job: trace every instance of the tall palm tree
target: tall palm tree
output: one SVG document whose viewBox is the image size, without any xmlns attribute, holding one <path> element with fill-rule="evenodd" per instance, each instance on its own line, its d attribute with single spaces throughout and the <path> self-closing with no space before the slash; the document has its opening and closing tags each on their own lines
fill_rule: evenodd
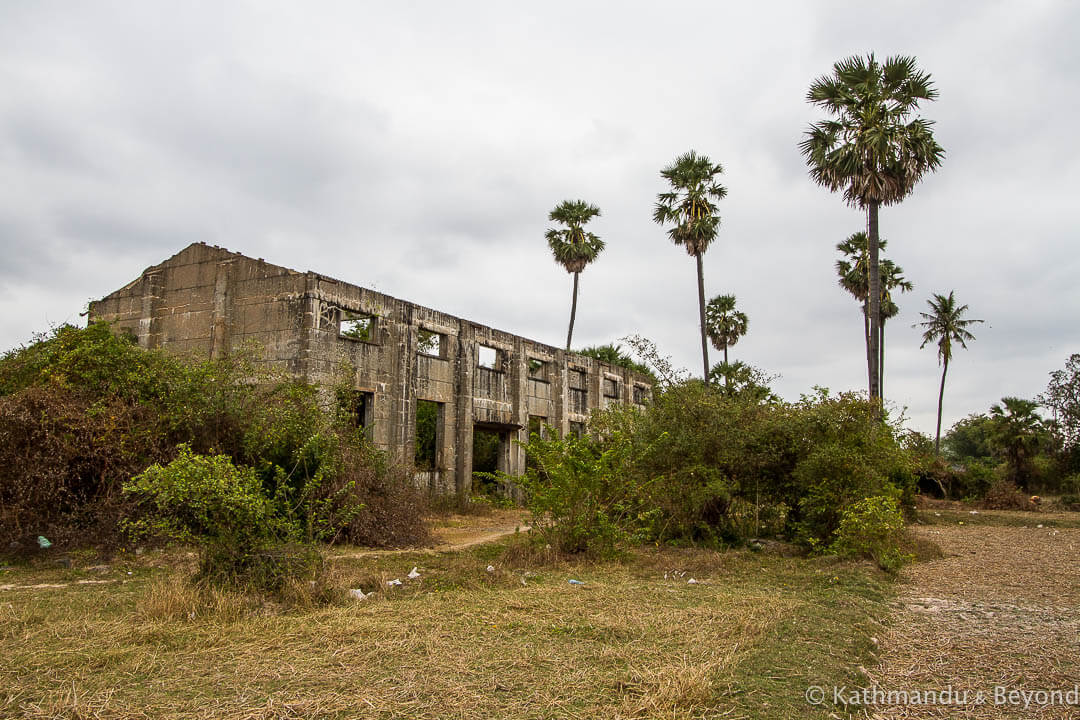
<svg viewBox="0 0 1080 720">
<path fill-rule="evenodd" d="M 566 200 L 555 207 L 549 214 L 549 220 L 561 223 L 565 227 L 558 229 L 548 229 L 545 235 L 556 261 L 574 276 L 572 302 L 568 333 L 565 350 L 570 350 L 576 314 L 580 272 L 590 263 L 596 259 L 605 246 L 604 242 L 595 234 L 585 231 L 583 225 L 601 214 L 599 208 L 580 200 L 571 201 Z"/>
<path fill-rule="evenodd" d="M 653 216 L 654 221 L 662 225 L 670 223 L 674 226 L 668 230 L 669 238 L 677 245 L 683 246 L 696 260 L 699 303 L 699 317 L 705 384 L 709 385 L 709 367 L 702 256 L 716 237 L 720 223 L 716 202 L 727 196 L 727 190 L 716 178 L 723 173 L 722 165 L 713 163 L 706 155 L 698 155 L 692 150 L 674 159 L 672 163 L 661 171 L 661 175 L 671 186 L 670 192 L 659 193 Z"/>
<path fill-rule="evenodd" d="M 966 350 L 966 342 L 976 337 L 966 328 L 983 320 L 964 318 L 968 305 L 957 306 L 953 290 L 946 296 L 936 293 L 928 302 L 931 312 L 919 314 L 925 319 L 920 325 L 924 328 L 922 348 L 931 343 L 937 343 L 939 361 L 943 367 L 939 392 L 935 452 L 940 453 L 941 424 L 943 395 L 948 364 L 952 357 L 952 343 L 957 342 Z"/>
<path fill-rule="evenodd" d="M 716 296 L 709 301 L 706 307 L 706 323 L 708 336 L 713 346 L 724 353 L 724 365 L 728 364 L 728 348 L 737 343 L 739 339 L 745 335 L 748 329 L 748 318 L 746 314 L 736 310 L 736 299 L 733 294 Z"/>
<path fill-rule="evenodd" d="M 872 400 L 880 398 L 880 375 L 877 369 L 881 294 L 880 290 L 878 213 L 880 207 L 901 202 L 924 175 L 940 166 L 945 152 L 932 137 L 932 121 L 911 117 L 922 101 L 938 97 L 929 74 L 918 70 L 913 57 L 894 56 L 880 64 L 871 53 L 868 57 L 853 56 L 834 64 L 833 73 L 814 80 L 807 94 L 808 102 L 825 110 L 833 119 L 812 123 L 799 147 L 809 166 L 811 179 L 832 191 L 841 191 L 848 204 L 866 211 L 867 217 L 869 294 L 869 394 Z"/>
</svg>

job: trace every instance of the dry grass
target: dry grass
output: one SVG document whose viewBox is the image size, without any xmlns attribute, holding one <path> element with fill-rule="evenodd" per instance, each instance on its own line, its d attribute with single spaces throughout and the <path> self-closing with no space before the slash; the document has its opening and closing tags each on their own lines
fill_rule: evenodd
<svg viewBox="0 0 1080 720">
<path fill-rule="evenodd" d="M 670 551 L 642 552 L 620 563 L 546 562 L 525 552 L 485 546 L 452 555 L 402 554 L 339 560 L 319 582 L 338 591 L 358 587 L 375 594 L 363 602 L 300 587 L 290 604 L 254 601 L 241 595 L 190 588 L 171 567 L 140 571 L 119 582 L 0 593 L 0 716 L 38 718 L 443 718 L 566 718 L 829 717 L 827 710 L 807 708 L 801 693 L 809 682 L 851 682 L 852 669 L 865 661 L 885 599 L 883 579 L 866 566 L 738 552 Z M 420 579 L 405 578 L 412 566 L 419 565 Z M 386 585 L 400 577 L 400 588 Z"/>
<path fill-rule="evenodd" d="M 989 699 L 984 704 L 967 707 L 877 707 L 878 718 L 968 717 L 973 718 L 1074 718 L 1080 714 L 1075 707 L 1050 706 L 1026 708 L 992 703 L 995 686 L 1032 690 L 1072 690 L 1080 674 L 1080 529 L 1039 527 L 1030 518 L 1028 527 L 1001 526 L 1016 521 L 1016 514 L 997 513 L 981 518 L 984 524 L 973 524 L 971 519 L 918 529 L 920 535 L 946 548 L 945 558 L 905 569 L 895 622 L 883 639 L 883 660 L 872 679 L 885 688 L 939 690 L 951 686 L 959 691 L 968 690 L 973 698 L 982 690 Z"/>
</svg>

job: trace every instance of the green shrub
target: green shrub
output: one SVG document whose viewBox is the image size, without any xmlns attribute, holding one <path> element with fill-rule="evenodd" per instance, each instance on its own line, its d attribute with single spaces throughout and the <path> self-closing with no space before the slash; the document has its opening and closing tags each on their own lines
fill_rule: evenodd
<svg viewBox="0 0 1080 720">
<path fill-rule="evenodd" d="M 830 550 L 838 554 L 872 559 L 884 570 L 895 573 L 904 563 L 912 561 L 912 557 L 902 552 L 901 547 L 904 537 L 904 522 L 900 508 L 895 498 L 886 496 L 865 497 L 844 508 Z"/>
<path fill-rule="evenodd" d="M 269 590 L 279 590 L 289 579 L 311 572 L 313 549 L 294 550 L 284 544 L 300 535 L 300 528 L 288 524 L 275 510 L 273 502 L 264 494 L 260 480 L 252 468 L 237 467 L 227 455 L 206 456 L 193 453 L 188 445 L 180 445 L 177 457 L 166 465 L 153 465 L 124 485 L 124 490 L 145 504 L 145 516 L 126 525 L 135 535 L 158 535 L 198 545 L 201 549 L 199 578 L 219 584 L 247 585 Z"/>
<path fill-rule="evenodd" d="M 511 480 L 521 484 L 532 519 L 533 535 L 557 552 L 611 555 L 631 534 L 638 507 L 639 493 L 630 470 L 633 448 L 625 429 L 608 425 L 603 441 L 591 434 L 559 438 L 553 429 L 547 428 L 547 438 L 535 433 L 525 449 L 531 461 L 523 477 Z M 604 422 L 598 414 L 596 422 Z"/>
</svg>

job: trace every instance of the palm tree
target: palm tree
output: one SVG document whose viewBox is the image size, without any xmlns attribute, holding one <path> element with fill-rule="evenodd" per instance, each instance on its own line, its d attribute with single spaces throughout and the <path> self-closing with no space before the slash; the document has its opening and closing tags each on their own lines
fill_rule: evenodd
<svg viewBox="0 0 1080 720">
<path fill-rule="evenodd" d="M 879 378 L 879 392 L 884 401 L 885 351 L 885 329 L 886 321 L 895 317 L 899 314 L 899 308 L 892 296 L 892 290 L 898 290 L 902 293 L 911 292 L 914 288 L 913 284 L 904 277 L 902 268 L 889 260 L 882 260 L 879 265 L 881 280 L 881 300 L 879 334 L 879 360 L 878 364 Z"/>
<path fill-rule="evenodd" d="M 864 324 L 864 340 L 867 357 L 867 370 L 871 372 L 870 352 L 869 265 L 868 240 L 865 232 L 856 232 L 835 247 L 843 256 L 835 265 L 839 278 L 839 285 L 857 299 L 862 305 Z M 914 285 L 903 276 L 903 269 L 891 261 L 882 259 L 879 264 L 881 299 L 878 345 L 877 380 L 880 394 L 883 399 L 884 368 L 885 322 L 899 314 L 899 307 L 892 298 L 892 290 L 898 289 L 902 292 L 910 292 Z M 879 248 L 882 252 L 887 246 L 886 239 L 879 239 Z"/>
<path fill-rule="evenodd" d="M 799 147 L 809 166 L 811 179 L 832 191 L 841 191 L 849 204 L 867 212 L 869 299 L 869 394 L 872 400 L 880 398 L 880 375 L 877 369 L 881 294 L 880 290 L 878 213 L 880 206 L 900 203 L 924 175 L 940 166 L 945 152 L 933 138 L 931 121 L 911 117 L 923 100 L 934 100 L 938 95 L 928 74 L 918 70 L 913 57 L 894 56 L 880 64 L 872 54 L 866 57 L 853 56 L 834 64 L 832 75 L 823 76 L 812 82 L 807 95 L 808 102 L 825 110 L 832 118 L 811 125 Z"/>
<path fill-rule="evenodd" d="M 580 200 L 571 201 L 566 200 L 555 207 L 549 214 L 549 220 L 561 223 L 566 227 L 559 229 L 548 229 L 545 235 L 556 261 L 574 276 L 572 303 L 566 347 L 566 351 L 570 350 L 576 314 L 580 272 L 591 262 L 595 260 L 605 246 L 604 242 L 595 234 L 585 231 L 582 226 L 601 214 L 599 208 Z"/>
<path fill-rule="evenodd" d="M 725 366 L 728 362 L 728 347 L 737 343 L 739 339 L 745 335 L 748 329 L 748 318 L 745 313 L 736 310 L 736 299 L 733 294 L 717 296 L 710 300 L 706 307 L 706 325 L 708 337 L 716 349 L 723 351 Z"/>
<path fill-rule="evenodd" d="M 674 224 L 667 233 L 673 242 L 684 247 L 688 253 L 696 259 L 699 303 L 699 317 L 705 384 L 709 385 L 709 367 L 702 256 L 716 236 L 721 222 L 715 202 L 727 196 L 727 190 L 716 178 L 724 172 L 720 163 L 715 164 L 706 156 L 697 154 L 692 150 L 677 158 L 660 173 L 669 183 L 672 191 L 659 193 L 653 216 L 654 221 L 662 225 L 669 223 Z"/>
<path fill-rule="evenodd" d="M 864 322 L 863 338 L 865 345 L 868 376 L 873 371 L 870 359 L 869 268 L 866 232 L 856 232 L 842 242 L 837 244 L 836 248 L 844 257 L 837 261 L 835 266 L 838 274 L 840 286 L 861 303 Z M 882 238 L 879 242 L 879 248 L 883 251 L 888 242 Z"/>
<path fill-rule="evenodd" d="M 937 342 L 939 362 L 943 365 L 939 394 L 935 448 L 935 452 L 940 454 L 940 436 L 943 395 L 948 364 L 952 357 L 952 342 L 957 342 L 966 350 L 966 342 L 976 337 L 966 328 L 983 320 L 963 318 L 968 309 L 967 305 L 957 306 L 953 290 L 947 297 L 936 293 L 928 302 L 931 313 L 919 313 L 926 320 L 919 324 L 924 328 L 923 339 L 920 349 L 931 343 Z"/>
<path fill-rule="evenodd" d="M 1021 487 L 1027 487 L 1027 480 L 1030 474 L 1030 458 L 1037 453 L 1046 436 L 1046 426 L 1043 420 L 1036 412 L 1039 404 L 1035 401 L 1012 397 L 1003 397 L 1000 404 L 995 403 L 990 407 L 991 440 L 1004 455 L 1007 463 L 1009 480 Z"/>
</svg>

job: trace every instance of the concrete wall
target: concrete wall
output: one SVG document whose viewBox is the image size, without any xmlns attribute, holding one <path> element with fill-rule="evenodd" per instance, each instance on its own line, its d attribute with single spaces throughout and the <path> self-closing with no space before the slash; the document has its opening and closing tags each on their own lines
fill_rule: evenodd
<svg viewBox="0 0 1080 720">
<path fill-rule="evenodd" d="M 527 441 L 530 416 L 565 433 L 586 421 L 589 412 L 616 402 L 633 402 L 635 384 L 647 397 L 650 380 L 633 372 L 311 272 L 301 273 L 200 243 L 147 270 L 133 282 L 89 306 L 90 320 L 105 320 L 134 335 L 143 348 L 165 348 L 206 360 L 250 342 L 262 347 L 267 362 L 319 385 L 347 385 L 368 396 L 367 430 L 373 442 L 403 461 L 411 461 L 415 450 L 417 400 L 439 402 L 435 470 L 418 473 L 418 479 L 437 492 L 465 491 L 471 487 L 473 431 L 478 426 L 502 433 L 500 469 L 519 475 L 525 467 L 524 450 L 513 441 Z M 372 317 L 366 339 L 342 336 L 342 323 L 356 317 Z M 493 367 L 481 367 L 483 347 L 496 350 Z"/>
</svg>

